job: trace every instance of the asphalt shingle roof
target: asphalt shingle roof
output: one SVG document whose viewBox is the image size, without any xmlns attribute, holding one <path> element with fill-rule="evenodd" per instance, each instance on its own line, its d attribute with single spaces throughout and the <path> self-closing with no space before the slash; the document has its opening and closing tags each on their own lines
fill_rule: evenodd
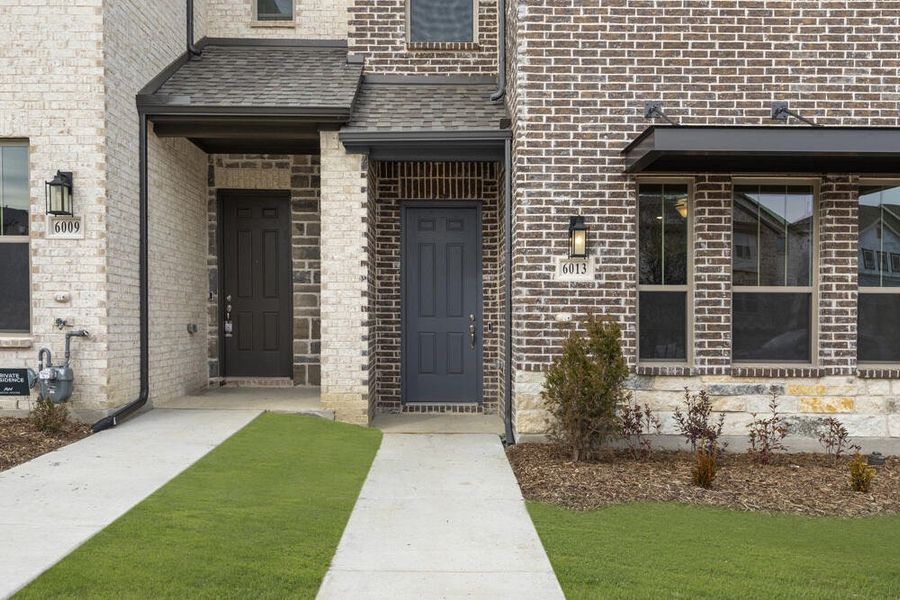
<svg viewBox="0 0 900 600">
<path fill-rule="evenodd" d="M 342 130 L 349 133 L 370 132 L 448 131 L 468 131 L 497 130 L 501 128 L 501 121 L 508 118 L 503 103 L 491 103 L 490 98 L 497 85 L 489 83 L 429 83 L 420 78 L 407 82 L 386 82 L 365 80 L 361 87 L 350 123 Z"/>
<path fill-rule="evenodd" d="M 189 96 L 191 106 L 227 107 L 308 108 L 350 108 L 359 86 L 362 64 L 348 64 L 346 47 L 267 45 L 209 45 L 204 46 L 202 55 L 184 64 L 155 92 L 156 96 Z"/>
</svg>

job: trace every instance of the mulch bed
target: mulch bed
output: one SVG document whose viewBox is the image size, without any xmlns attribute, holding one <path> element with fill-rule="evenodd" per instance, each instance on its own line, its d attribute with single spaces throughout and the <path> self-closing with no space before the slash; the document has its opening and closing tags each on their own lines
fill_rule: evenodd
<svg viewBox="0 0 900 600">
<path fill-rule="evenodd" d="M 509 448 L 508 456 L 526 499 L 550 503 L 576 510 L 591 510 L 615 504 L 640 501 L 660 501 L 730 508 L 749 511 L 804 514 L 814 516 L 842 516 L 849 517 L 900 513 L 900 460 L 890 457 L 877 473 L 871 493 L 855 493 L 849 486 L 848 459 L 834 465 L 827 456 L 817 454 L 778 455 L 770 465 L 755 464 L 744 454 L 726 454 L 721 460 L 718 474 L 711 491 L 696 487 L 691 484 L 692 455 L 688 452 L 655 452 L 651 458 L 640 462 L 621 452 L 602 461 L 590 463 L 574 463 L 555 446 L 547 444 L 523 444 Z"/>
<path fill-rule="evenodd" d="M 89 426 L 70 422 L 65 431 L 56 434 L 45 434 L 36 429 L 28 419 L 0 418 L 0 472 L 81 439 L 91 434 Z"/>
</svg>

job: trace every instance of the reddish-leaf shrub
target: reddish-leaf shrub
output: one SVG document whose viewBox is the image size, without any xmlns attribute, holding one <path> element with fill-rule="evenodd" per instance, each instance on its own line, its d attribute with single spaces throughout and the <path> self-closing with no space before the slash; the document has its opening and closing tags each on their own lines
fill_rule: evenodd
<svg viewBox="0 0 900 600">
<path fill-rule="evenodd" d="M 719 442 L 724 425 L 724 414 L 720 414 L 717 420 L 712 421 L 712 403 L 706 391 L 700 391 L 697 395 L 692 395 L 689 390 L 685 388 L 684 399 L 685 409 L 683 413 L 680 406 L 675 408 L 674 417 L 677 430 L 691 447 L 693 452 L 702 449 L 709 453 L 725 448 L 726 444 Z"/>
<path fill-rule="evenodd" d="M 766 418 L 759 418 L 756 413 L 752 413 L 753 421 L 748 425 L 750 446 L 748 453 L 755 462 L 762 464 L 769 464 L 774 454 L 787 449 L 783 442 L 789 432 L 789 428 L 785 420 L 778 411 L 778 394 L 773 390 L 769 407 L 771 414 Z"/>
<path fill-rule="evenodd" d="M 648 405 L 626 404 L 621 411 L 620 417 L 622 429 L 622 435 L 632 456 L 636 459 L 646 459 L 652 455 L 652 442 L 648 436 L 652 434 L 659 434 L 661 429 L 661 423 Z"/>
<path fill-rule="evenodd" d="M 844 454 L 851 451 L 859 452 L 861 450 L 860 446 L 851 443 L 848 431 L 840 421 L 833 417 L 828 417 L 823 421 L 823 426 L 818 435 L 818 440 L 824 448 L 826 453 L 836 464 Z"/>
</svg>

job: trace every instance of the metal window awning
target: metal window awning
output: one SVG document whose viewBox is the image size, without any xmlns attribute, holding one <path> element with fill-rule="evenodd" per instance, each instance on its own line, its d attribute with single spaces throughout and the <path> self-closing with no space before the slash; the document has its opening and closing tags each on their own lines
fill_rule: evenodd
<svg viewBox="0 0 900 600">
<path fill-rule="evenodd" d="M 651 126 L 622 151 L 628 173 L 683 173 L 687 172 L 744 173 L 872 173 L 887 174 L 900 172 L 900 128 L 810 127 L 765 126 L 747 127 L 724 126 Z"/>
</svg>

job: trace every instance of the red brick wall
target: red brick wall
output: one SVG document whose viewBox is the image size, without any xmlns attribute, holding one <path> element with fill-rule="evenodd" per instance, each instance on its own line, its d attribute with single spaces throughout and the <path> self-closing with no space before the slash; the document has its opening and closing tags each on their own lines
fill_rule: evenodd
<svg viewBox="0 0 900 600">
<path fill-rule="evenodd" d="M 900 23 L 897 2 L 852 1 L 848 2 L 735 0 L 634 2 L 587 0 L 519 0 L 510 7 L 509 24 L 516 49 L 509 59 L 511 88 L 508 98 L 515 138 L 515 365 L 529 372 L 546 367 L 562 338 L 553 320 L 558 311 L 582 314 L 593 311 L 615 316 L 623 324 L 626 353 L 635 362 L 635 181 L 625 175 L 620 151 L 651 123 L 641 116 L 646 101 L 661 101 L 666 114 L 684 124 L 771 125 L 770 110 L 773 100 L 788 101 L 793 109 L 826 125 L 898 126 L 897 91 L 900 80 Z M 705 374 L 767 374 L 758 369 L 730 369 L 731 177 L 700 175 L 696 179 L 695 349 L 697 372 Z M 823 178 L 820 208 L 820 370 L 794 373 L 810 376 L 853 372 L 855 365 L 855 314 L 853 310 L 855 277 L 853 190 L 844 174 Z M 596 281 L 585 285 L 553 282 L 554 258 L 566 253 L 568 217 L 579 212 L 586 216 L 599 266 Z"/>
<path fill-rule="evenodd" d="M 411 45 L 407 43 L 406 24 L 406 0 L 355 0 L 350 9 L 349 52 L 366 57 L 366 73 L 462 75 L 491 75 L 497 72 L 497 0 L 477 0 L 478 35 L 476 43 L 466 44 L 448 43 Z"/>
</svg>

